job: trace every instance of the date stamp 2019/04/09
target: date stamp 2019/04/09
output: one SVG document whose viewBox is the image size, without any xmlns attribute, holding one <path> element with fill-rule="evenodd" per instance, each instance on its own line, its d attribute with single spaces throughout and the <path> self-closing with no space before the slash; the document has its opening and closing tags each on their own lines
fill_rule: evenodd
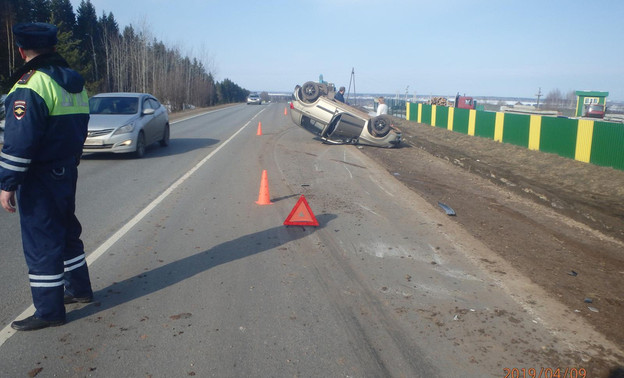
<svg viewBox="0 0 624 378">
<path fill-rule="evenodd" d="M 504 378 L 587 378 L 587 373 L 584 368 L 543 368 L 504 368 Z"/>
</svg>

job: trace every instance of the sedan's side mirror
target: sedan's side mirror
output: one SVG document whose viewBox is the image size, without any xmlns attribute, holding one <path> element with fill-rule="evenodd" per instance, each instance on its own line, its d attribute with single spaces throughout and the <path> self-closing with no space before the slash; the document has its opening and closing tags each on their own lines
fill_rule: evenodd
<svg viewBox="0 0 624 378">
<path fill-rule="evenodd" d="M 150 115 L 155 113 L 155 109 L 149 108 L 145 109 L 144 109 L 142 113 L 144 115 Z"/>
</svg>

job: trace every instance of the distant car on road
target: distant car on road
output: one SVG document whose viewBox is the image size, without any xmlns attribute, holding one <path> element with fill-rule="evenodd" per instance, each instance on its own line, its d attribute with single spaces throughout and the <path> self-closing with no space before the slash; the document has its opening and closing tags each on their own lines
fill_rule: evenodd
<svg viewBox="0 0 624 378">
<path fill-rule="evenodd" d="M 254 104 L 261 105 L 262 101 L 259 95 L 254 93 L 252 94 L 250 94 L 247 99 L 247 105 L 252 104 Z"/>
<path fill-rule="evenodd" d="M 165 107 L 152 95 L 145 93 L 119 93 L 104 93 L 93 96 L 89 101 L 90 119 L 88 126 L 88 134 L 84 145 L 83 152 L 90 153 L 110 152 L 115 153 L 133 153 L 135 157 L 140 158 L 144 156 L 147 146 L 157 142 L 162 146 L 168 146 L 170 138 L 170 130 L 168 113 Z"/>
<path fill-rule="evenodd" d="M 367 112 L 334 99 L 327 85 L 314 82 L 307 82 L 302 86 L 297 85 L 292 96 L 291 109 L 291 117 L 294 123 L 319 136 L 323 142 L 331 144 L 358 144 L 382 147 L 395 147 L 400 145 L 402 132 L 393 125 L 391 117 L 387 115 L 371 116 Z"/>
</svg>

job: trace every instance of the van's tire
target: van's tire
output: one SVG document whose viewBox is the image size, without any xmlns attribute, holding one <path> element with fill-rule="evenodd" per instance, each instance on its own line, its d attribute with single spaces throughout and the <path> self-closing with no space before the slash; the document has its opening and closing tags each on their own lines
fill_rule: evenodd
<svg viewBox="0 0 624 378">
<path fill-rule="evenodd" d="M 304 101 L 310 103 L 311 103 L 317 100 L 320 96 L 320 89 L 317 83 L 311 81 L 304 83 L 301 89 Z"/>
<path fill-rule="evenodd" d="M 369 131 L 372 136 L 381 138 L 386 136 L 390 132 L 391 128 L 392 121 L 390 117 L 384 115 L 380 115 L 372 118 L 369 124 Z"/>
</svg>

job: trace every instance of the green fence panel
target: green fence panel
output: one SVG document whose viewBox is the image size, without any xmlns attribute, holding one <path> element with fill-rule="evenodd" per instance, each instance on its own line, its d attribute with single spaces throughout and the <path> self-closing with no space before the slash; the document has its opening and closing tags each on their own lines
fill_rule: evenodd
<svg viewBox="0 0 624 378">
<path fill-rule="evenodd" d="M 594 121 L 589 163 L 624 170 L 624 124 L 599 121 Z M 571 159 L 576 159 L 576 149 L 579 142 L 582 146 L 584 141 L 578 141 L 578 119 L 573 119 L 541 116 L 539 150 L 543 152 L 552 153 Z M 524 114 L 505 113 L 503 125 L 503 133 L 502 142 L 528 148 L 531 116 Z M 474 135 L 487 138 L 494 139 L 497 113 L 478 110 L 476 114 Z M 454 110 L 452 129 L 457 132 L 468 134 L 470 114 L 470 109 L 455 109 Z M 448 107 L 437 106 L 435 122 L 438 128 L 448 128 Z M 421 108 L 421 123 L 432 125 L 432 106 L 423 104 Z M 418 104 L 410 104 L 410 120 L 417 121 L 418 115 Z"/>
<path fill-rule="evenodd" d="M 459 132 L 464 134 L 468 134 L 469 124 L 469 119 L 470 109 L 463 109 L 455 108 L 454 112 L 453 123 L 453 131 Z"/>
<path fill-rule="evenodd" d="M 607 166 L 619 169 L 624 169 L 624 125 L 620 124 L 604 122 L 595 122 L 594 124 L 590 162 L 597 165 Z"/>
<path fill-rule="evenodd" d="M 503 128 L 503 142 L 512 144 L 524 147 L 528 147 L 529 136 L 530 116 L 522 114 L 518 114 L 506 113 L 505 116 Z"/>
<path fill-rule="evenodd" d="M 549 117 L 541 117 L 540 145 L 539 150 L 545 152 L 557 154 L 561 156 L 573 159 L 575 158 L 576 143 L 578 131 L 578 120 L 573 119 Z"/>
<path fill-rule="evenodd" d="M 423 104 L 422 107 L 421 123 L 425 123 L 426 124 L 431 125 L 432 106 L 430 105 Z"/>
<path fill-rule="evenodd" d="M 418 111 L 419 111 L 417 103 L 408 103 L 409 107 L 409 117 L 411 121 L 417 122 L 418 120 Z"/>
<path fill-rule="evenodd" d="M 478 111 L 476 112 L 475 131 L 475 136 L 486 137 L 484 138 L 494 139 L 495 128 L 496 112 Z"/>
<path fill-rule="evenodd" d="M 448 128 L 448 113 L 449 109 L 448 107 L 440 106 L 436 106 L 436 127 L 443 128 Z"/>
<path fill-rule="evenodd" d="M 397 99 L 392 99 L 386 98 L 385 101 L 388 108 L 388 114 L 395 117 L 402 118 L 406 118 L 406 101 Z M 377 112 L 378 103 L 374 102 L 374 111 Z"/>
</svg>

